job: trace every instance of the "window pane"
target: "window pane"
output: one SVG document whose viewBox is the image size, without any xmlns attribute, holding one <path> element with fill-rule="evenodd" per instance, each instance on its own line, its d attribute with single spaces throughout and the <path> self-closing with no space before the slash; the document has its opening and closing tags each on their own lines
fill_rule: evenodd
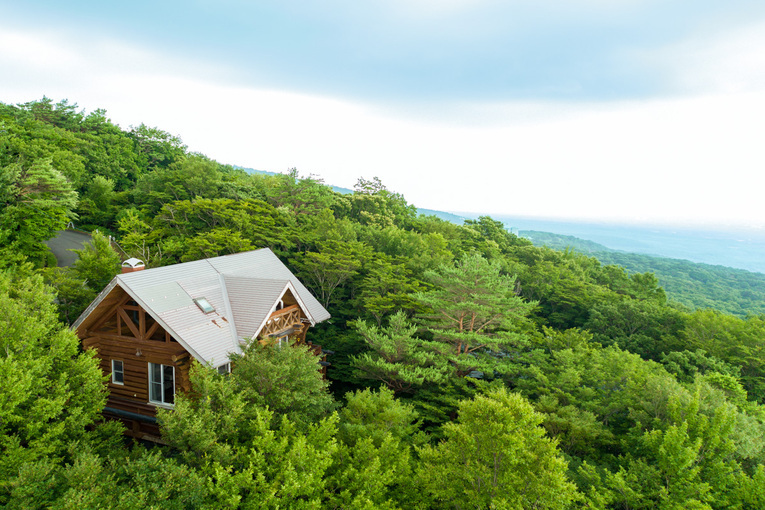
<svg viewBox="0 0 765 510">
<path fill-rule="evenodd" d="M 150 395 L 149 400 L 153 402 L 169 404 L 174 404 L 174 367 L 160 364 L 149 363 L 149 389 Z"/>
<path fill-rule="evenodd" d="M 160 364 L 149 363 L 149 383 L 150 399 L 151 401 L 160 402 L 162 401 L 161 366 Z"/>
<path fill-rule="evenodd" d="M 163 402 L 169 404 L 174 404 L 174 367 L 170 366 L 166 366 L 162 365 L 163 373 L 164 397 Z"/>
<path fill-rule="evenodd" d="M 124 375 L 123 362 L 118 360 L 112 360 L 112 382 L 119 384 L 124 384 Z"/>
<path fill-rule="evenodd" d="M 162 365 L 153 363 L 149 363 L 150 373 L 150 381 L 157 383 L 161 383 L 161 376 L 162 378 L 161 371 Z"/>
</svg>

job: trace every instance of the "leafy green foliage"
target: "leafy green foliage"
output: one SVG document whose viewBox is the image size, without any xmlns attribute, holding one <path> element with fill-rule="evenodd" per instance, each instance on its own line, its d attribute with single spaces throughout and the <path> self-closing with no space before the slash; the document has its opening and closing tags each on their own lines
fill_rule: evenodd
<svg viewBox="0 0 765 510">
<path fill-rule="evenodd" d="M 423 311 L 421 306 L 413 295 L 423 289 L 423 284 L 412 277 L 411 271 L 402 263 L 393 263 L 386 257 L 381 255 L 370 260 L 366 266 L 366 275 L 360 283 L 358 301 L 360 309 L 372 315 L 380 326 L 384 317 L 398 310 L 417 311 Z"/>
<path fill-rule="evenodd" d="M 563 236 L 543 232 L 521 231 L 522 235 L 531 239 L 536 244 L 560 250 L 573 248 L 579 252 L 596 258 L 604 264 L 618 265 L 633 274 L 646 273 L 654 274 L 670 299 L 692 309 L 702 309 L 711 308 L 726 313 L 744 317 L 751 314 L 757 315 L 765 313 L 765 275 L 744 270 L 683 260 L 610 250 L 604 246 L 570 236 Z"/>
<path fill-rule="evenodd" d="M 137 448 L 129 454 L 118 449 L 111 454 L 103 456 L 89 449 L 77 452 L 72 463 L 62 466 L 47 462 L 40 462 L 23 466 L 6 508 L 50 508 L 63 509 L 86 508 L 113 508 L 117 509 L 146 508 L 192 509 L 209 507 L 212 502 L 207 489 L 204 477 L 189 467 L 174 460 L 163 457 L 161 452 Z"/>
<path fill-rule="evenodd" d="M 452 370 L 448 365 L 448 359 L 440 355 L 438 350 L 439 344 L 418 339 L 414 337 L 417 327 L 409 324 L 403 311 L 391 316 L 388 328 L 382 329 L 359 320 L 353 324 L 366 341 L 371 350 L 355 358 L 352 363 L 359 378 L 380 381 L 395 392 L 408 392 L 421 385 L 444 382 L 448 378 Z"/>
<path fill-rule="evenodd" d="M 342 242 L 330 240 L 318 243 L 320 251 L 304 253 L 296 262 L 298 273 L 324 306 L 329 307 L 333 300 L 336 299 L 338 288 L 347 281 L 356 275 L 366 260 L 371 254 L 369 248 L 358 242 Z"/>
<path fill-rule="evenodd" d="M 192 393 L 178 395 L 174 411 L 161 411 L 159 415 L 165 440 L 178 451 L 184 462 L 208 477 L 208 489 L 222 508 L 248 507 L 256 504 L 270 508 L 284 505 L 294 508 L 319 508 L 324 492 L 326 472 L 331 465 L 337 445 L 334 439 L 337 419 L 334 414 L 313 423 L 330 408 L 334 406 L 326 393 L 320 377 L 317 382 L 306 370 L 308 353 L 302 349 L 285 348 L 262 351 L 276 354 L 266 361 L 248 361 L 260 353 L 252 351 L 236 361 L 238 370 L 229 376 L 221 376 L 211 369 L 197 365 L 192 368 Z M 309 397 L 301 400 L 299 393 L 304 390 Z M 313 362 L 312 372 L 318 374 L 317 365 Z M 309 388 L 300 387 L 305 381 Z"/>
<path fill-rule="evenodd" d="M 623 300 L 596 305 L 590 311 L 590 318 L 585 324 L 586 328 L 593 332 L 595 340 L 605 345 L 616 343 L 626 350 L 637 353 L 646 358 L 658 359 L 662 353 L 679 350 L 680 346 L 676 338 L 683 325 L 682 316 L 673 309 L 661 306 L 651 301 Z"/>
<path fill-rule="evenodd" d="M 110 239 L 99 232 L 95 232 L 91 238 L 91 242 L 85 245 L 83 249 L 73 250 L 79 255 L 73 266 L 65 268 L 50 268 L 45 272 L 50 284 L 56 289 L 60 317 L 63 322 L 70 324 L 74 322 L 96 296 L 112 279 L 120 270 L 120 257 L 112 248 Z"/>
<path fill-rule="evenodd" d="M 432 332 L 435 340 L 443 345 L 442 354 L 450 354 L 459 374 L 464 375 L 481 367 L 478 356 L 489 351 L 500 352 L 519 343 L 519 331 L 526 317 L 535 305 L 525 301 L 516 294 L 515 278 L 501 273 L 499 265 L 489 261 L 477 254 L 464 256 L 456 265 L 441 265 L 437 271 L 427 271 L 424 278 L 432 285 L 432 290 L 418 294 L 417 299 L 433 312 L 420 316 L 423 325 Z"/>
<path fill-rule="evenodd" d="M 318 357 L 305 345 L 293 345 L 289 347 L 278 347 L 266 346 L 253 342 L 242 355 L 233 356 L 230 361 L 237 369 L 231 374 L 231 379 L 248 403 L 260 406 L 265 406 L 277 416 L 286 416 L 298 424 L 311 423 L 326 415 L 337 406 L 328 391 L 328 383 L 321 375 Z"/>
<path fill-rule="evenodd" d="M 353 194 L 338 194 L 314 176 L 251 174 L 189 152 L 178 136 L 142 125 L 124 132 L 99 109 L 87 115 L 73 104 L 45 99 L 14 106 L 0 104 L 0 304 L 6 313 L 0 324 L 0 502 L 10 508 L 48 507 L 55 508 L 443 508 L 761 508 L 765 499 L 764 317 L 746 314 L 763 312 L 759 275 L 722 268 L 623 254 L 538 247 L 506 231 L 501 223 L 486 216 L 457 225 L 431 216 L 415 216 L 415 208 L 376 179 L 360 179 Z M 116 422 L 89 431 L 104 401 L 102 377 L 90 354 L 81 354 L 73 336 L 56 322 L 56 305 L 27 260 L 43 267 L 50 257 L 41 242 L 78 215 L 80 224 L 114 234 L 127 253 L 155 266 L 269 246 L 284 260 L 330 311 L 333 317 L 310 331 L 313 341 L 335 351 L 327 380 L 321 379 L 316 357 L 301 348 L 250 347 L 227 377 L 200 365 L 192 368 L 193 392 L 178 395 L 174 411 L 159 412 L 168 447 L 146 450 L 121 444 Z M 44 272 L 56 289 L 58 314 L 69 322 L 112 277 L 118 263 L 106 237 L 97 234 L 72 268 Z M 342 406 L 330 397 L 329 387 L 347 402 Z"/>
<path fill-rule="evenodd" d="M 490 507 L 501 508 L 539 508 L 560 509 L 567 508 L 577 498 L 576 487 L 566 478 L 566 463 L 556 450 L 555 442 L 546 437 L 543 429 L 539 427 L 542 417 L 519 395 L 501 389 L 462 403 L 459 409 L 459 418 L 457 422 L 444 425 L 446 440 L 435 447 L 426 446 L 419 452 L 422 460 L 418 474 L 424 487 L 432 498 L 434 508 Z"/>
<path fill-rule="evenodd" d="M 24 267 L 12 272 L 7 270 L 0 272 L 0 307 L 3 311 L 0 321 L 0 449 L 0 500 L 5 497 L 8 486 L 24 465 L 46 458 L 54 462 L 67 458 L 70 446 L 84 438 L 87 427 L 97 419 L 105 401 L 105 391 L 102 381 L 102 376 L 92 352 L 84 353 L 79 351 L 77 337 L 58 322 L 52 294 L 44 285 L 40 276 L 25 274 Z"/>
<path fill-rule="evenodd" d="M 347 395 L 347 404 L 340 412 L 338 438 L 341 442 L 333 471 L 328 482 L 335 487 L 329 504 L 334 507 L 365 508 L 372 504 L 375 508 L 404 508 L 411 505 L 410 494 L 413 490 L 412 473 L 414 461 L 410 444 L 422 442 L 423 437 L 416 433 L 418 427 L 417 416 L 412 407 L 395 399 L 391 390 L 382 389 L 376 392 L 368 389 Z"/>
<path fill-rule="evenodd" d="M 3 241 L 24 254 L 39 265 L 44 263 L 47 248 L 42 242 L 53 237 L 56 231 L 64 229 L 69 221 L 75 218 L 74 211 L 77 204 L 77 194 L 64 175 L 53 167 L 51 160 L 46 158 L 29 163 L 21 161 L 0 167 L 0 229 L 3 233 Z"/>
<path fill-rule="evenodd" d="M 412 205 L 408 204 L 401 194 L 389 191 L 382 183 L 379 178 L 375 177 L 370 181 L 363 178 L 359 178 L 352 195 L 345 195 L 341 197 L 347 201 L 349 210 L 348 216 L 363 225 L 372 225 L 383 227 L 394 225 L 399 226 L 408 226 L 416 215 L 416 208 Z"/>
<path fill-rule="evenodd" d="M 711 355 L 741 368 L 740 377 L 749 394 L 761 402 L 765 402 L 765 317 L 753 317 L 742 319 L 710 310 L 695 312 L 689 316 L 681 335 L 682 340 L 689 349 L 702 349 Z"/>
<path fill-rule="evenodd" d="M 382 445 L 385 437 L 389 434 L 395 438 L 406 443 L 415 443 L 421 441 L 422 437 L 416 435 L 419 423 L 418 416 L 412 405 L 396 399 L 392 390 L 381 388 L 375 391 L 368 389 L 347 394 L 345 405 L 340 411 L 339 437 L 344 443 L 352 445 L 364 439 L 370 439 L 378 447 Z"/>
</svg>

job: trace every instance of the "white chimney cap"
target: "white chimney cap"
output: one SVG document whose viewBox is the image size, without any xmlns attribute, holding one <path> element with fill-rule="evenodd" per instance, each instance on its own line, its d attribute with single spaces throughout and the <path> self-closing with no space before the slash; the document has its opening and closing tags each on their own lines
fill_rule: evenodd
<svg viewBox="0 0 765 510">
<path fill-rule="evenodd" d="M 145 266 L 144 262 L 139 259 L 135 258 L 129 258 L 122 263 L 122 267 L 137 268 L 141 267 L 145 267 Z"/>
</svg>

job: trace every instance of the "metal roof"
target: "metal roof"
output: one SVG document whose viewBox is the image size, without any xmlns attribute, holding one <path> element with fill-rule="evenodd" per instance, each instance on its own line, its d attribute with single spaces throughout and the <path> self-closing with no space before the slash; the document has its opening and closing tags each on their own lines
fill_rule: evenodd
<svg viewBox="0 0 765 510">
<path fill-rule="evenodd" d="M 169 333 L 200 362 L 214 366 L 227 362 L 229 353 L 241 353 L 240 339 L 249 340 L 257 334 L 288 288 L 313 324 L 330 318 L 327 311 L 269 248 L 258 250 L 117 275 L 72 326 L 76 331 L 117 285 L 130 295 Z M 194 303 L 194 299 L 203 297 L 214 307 L 214 311 L 206 314 Z"/>
<path fill-rule="evenodd" d="M 288 280 L 268 280 L 228 275 L 224 275 L 225 284 L 228 291 L 232 311 L 238 334 L 242 337 L 249 339 L 255 336 L 272 312 L 275 306 L 287 288 Z"/>
</svg>

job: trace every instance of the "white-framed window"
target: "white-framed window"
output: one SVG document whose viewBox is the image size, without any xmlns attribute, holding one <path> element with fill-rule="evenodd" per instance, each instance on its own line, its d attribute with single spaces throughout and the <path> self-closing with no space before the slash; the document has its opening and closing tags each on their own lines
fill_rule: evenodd
<svg viewBox="0 0 765 510">
<path fill-rule="evenodd" d="M 111 361 L 111 382 L 115 384 L 124 385 L 124 365 L 122 360 L 112 360 Z"/>
<path fill-rule="evenodd" d="M 231 366 L 230 362 L 224 364 L 217 367 L 217 370 L 219 374 L 224 375 L 229 374 L 231 371 Z"/>
<path fill-rule="evenodd" d="M 159 364 L 148 362 L 149 372 L 149 401 L 157 404 L 174 405 L 175 383 L 174 370 L 173 366 Z"/>
</svg>

